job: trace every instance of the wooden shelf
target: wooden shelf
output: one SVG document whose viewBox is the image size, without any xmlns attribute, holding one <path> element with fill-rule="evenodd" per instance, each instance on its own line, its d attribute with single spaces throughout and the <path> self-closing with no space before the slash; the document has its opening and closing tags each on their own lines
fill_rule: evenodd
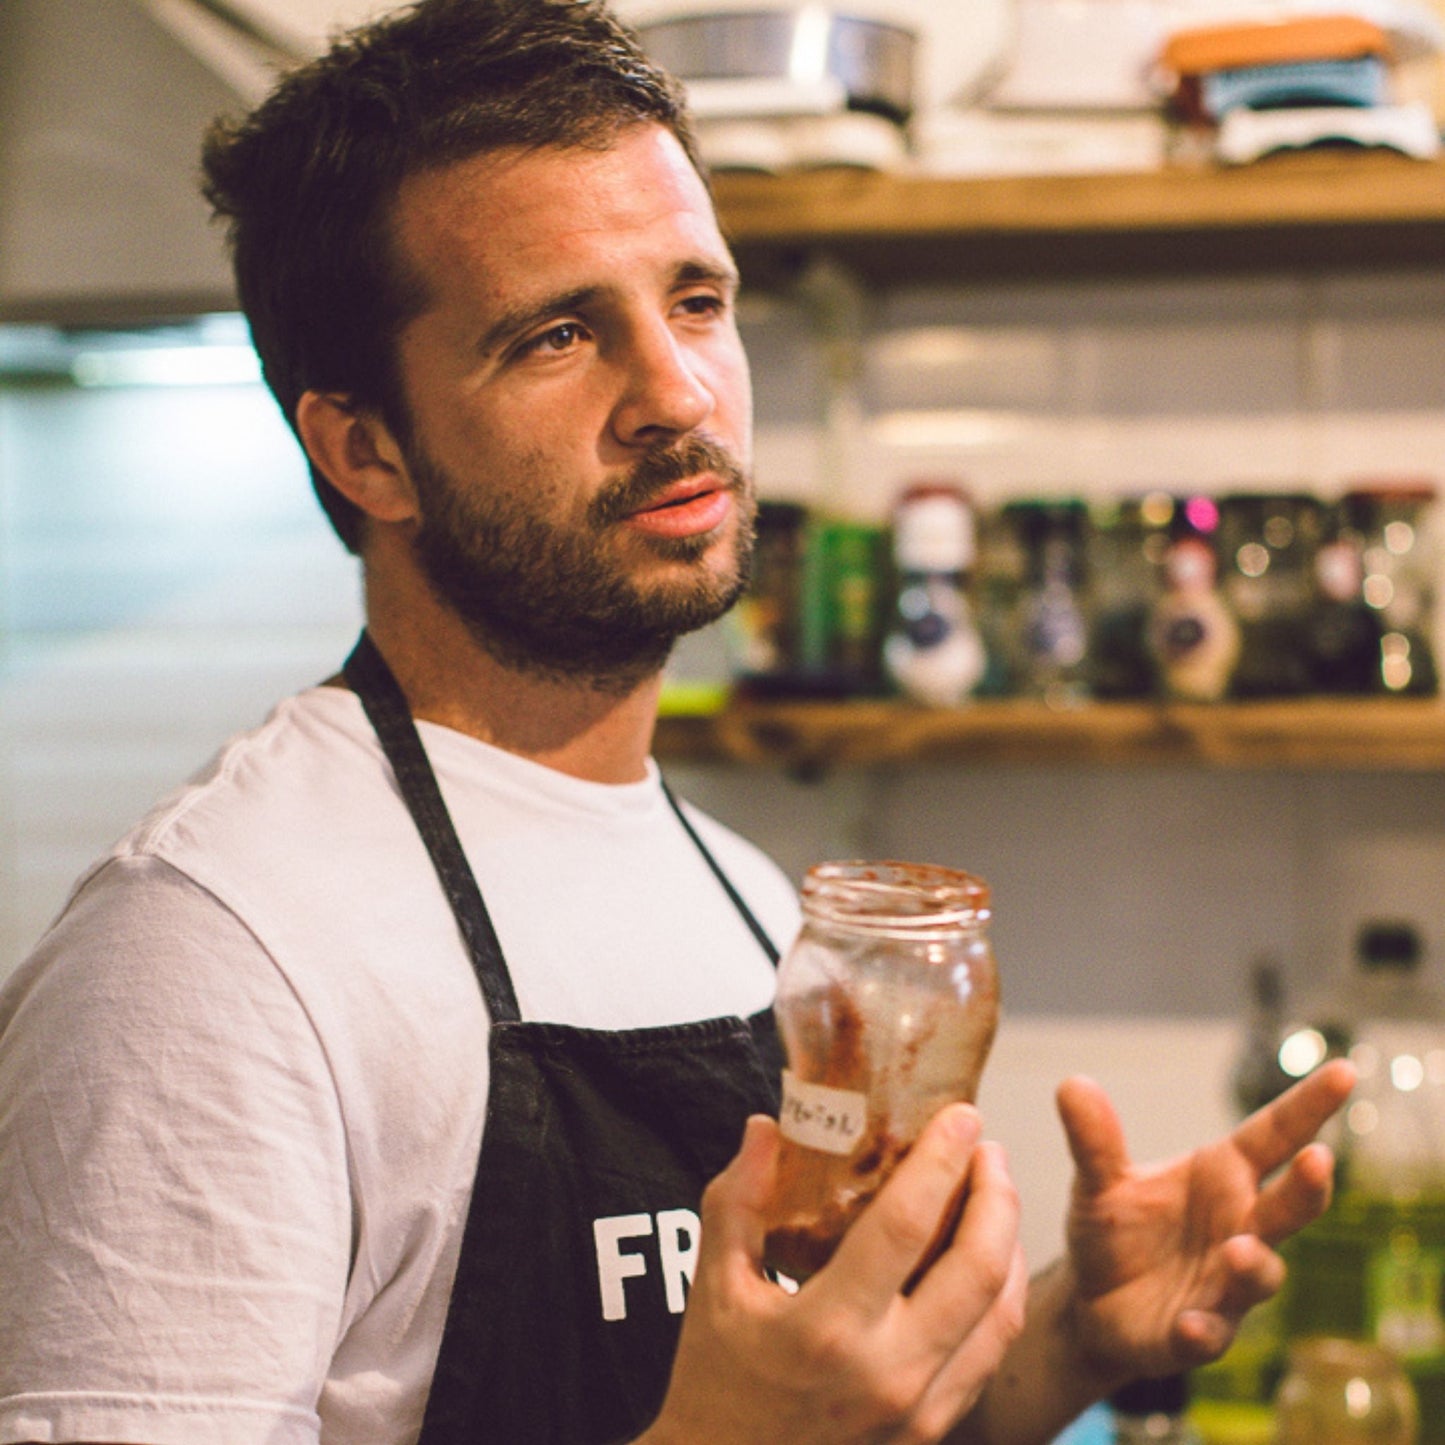
<svg viewBox="0 0 1445 1445">
<path fill-rule="evenodd" d="M 841 703 L 736 701 L 708 716 L 664 716 L 659 722 L 655 753 L 663 761 L 769 767 L 808 777 L 839 769 L 943 763 L 958 765 L 1188 765 L 1224 769 L 1445 770 L 1445 705 L 1435 699 L 1261 701 L 1211 705 L 1097 702 L 1059 709 L 1024 700 L 981 700 L 959 708 L 932 709 L 892 700 L 866 699 Z"/>
<path fill-rule="evenodd" d="M 1170 167 L 1142 173 L 969 178 L 965 179 L 834 170 L 779 176 L 724 174 L 714 180 L 720 216 L 746 276 L 764 285 L 786 279 L 808 254 L 824 251 L 849 265 L 871 284 L 1009 274 L 1031 275 L 1375 266 L 1445 264 L 1445 161 L 1417 161 L 1390 152 L 1329 150 L 1281 155 L 1244 167 Z"/>
<path fill-rule="evenodd" d="M 1172 167 L 1141 173 L 963 179 L 827 170 L 783 176 L 719 175 L 714 182 L 720 218 L 749 284 L 765 287 L 790 281 L 812 255 L 827 254 L 874 286 L 1015 276 L 1032 278 L 1445 265 L 1445 161 L 1418 162 L 1389 152 L 1332 150 L 1281 155 L 1247 167 Z M 942 763 L 961 765 L 1191 765 L 1222 769 L 1445 770 L 1445 703 L 1432 699 L 1270 701 L 1204 706 L 1146 703 L 1095 703 L 1060 710 L 1021 700 L 982 701 L 957 709 L 927 709 L 896 701 L 867 699 L 843 703 L 734 701 L 716 715 L 662 717 L 655 749 L 662 760 L 774 767 L 806 776 L 840 768 Z"/>
</svg>

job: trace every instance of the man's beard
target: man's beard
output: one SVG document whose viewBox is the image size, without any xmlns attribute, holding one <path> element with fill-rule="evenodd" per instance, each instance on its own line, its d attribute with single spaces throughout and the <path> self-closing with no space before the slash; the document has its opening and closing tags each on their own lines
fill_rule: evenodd
<svg viewBox="0 0 1445 1445">
<path fill-rule="evenodd" d="M 416 557 L 431 586 L 489 654 L 511 669 L 563 681 L 581 681 L 601 691 L 624 693 L 663 667 L 677 638 L 719 619 L 746 587 L 752 558 L 756 506 L 749 480 L 730 453 L 715 442 L 692 438 L 647 452 L 629 474 L 603 488 L 591 501 L 583 525 L 562 527 L 527 510 L 525 503 L 488 499 L 484 481 L 468 490 L 414 446 L 407 461 L 422 504 L 423 519 L 413 541 Z M 732 565 L 720 573 L 705 568 L 701 558 L 718 543 L 714 533 L 677 538 L 646 537 L 643 541 L 663 560 L 699 563 L 677 580 L 639 587 L 607 545 L 610 534 L 627 516 L 655 499 L 667 486 L 707 471 L 734 495 L 736 524 Z"/>
</svg>

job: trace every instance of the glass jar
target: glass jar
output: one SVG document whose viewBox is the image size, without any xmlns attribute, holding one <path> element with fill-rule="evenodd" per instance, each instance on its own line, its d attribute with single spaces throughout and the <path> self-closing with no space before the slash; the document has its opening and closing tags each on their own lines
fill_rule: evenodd
<svg viewBox="0 0 1445 1445">
<path fill-rule="evenodd" d="M 893 544 L 897 582 L 892 623 L 884 647 L 884 661 L 889 677 L 904 695 L 927 706 L 951 706 L 967 700 L 986 673 L 986 654 L 973 614 L 970 592 L 976 557 L 975 515 L 971 500 L 959 486 L 945 482 L 911 484 L 899 497 L 894 510 Z"/>
<path fill-rule="evenodd" d="M 780 1125 L 783 1138 L 765 1248 L 767 1265 L 800 1283 L 822 1267 L 859 1211 L 870 1201 L 937 1109 L 955 1100 L 973 1101 L 998 1020 L 997 975 L 989 935 L 989 888 L 973 875 L 943 867 L 895 862 L 846 861 L 818 864 L 808 871 L 802 892 L 803 927 L 779 969 L 775 1013 L 786 1057 Z M 936 1247 L 941 1247 L 954 1221 L 944 1221 Z"/>
<path fill-rule="evenodd" d="M 1280 1306 L 1289 1336 L 1352 1336 L 1385 1347 L 1400 1361 L 1417 1394 L 1424 1445 L 1445 1445 L 1445 998 L 1423 974 L 1423 938 L 1409 921 L 1367 920 L 1358 932 L 1355 966 L 1306 1012 L 1305 1022 L 1286 1033 L 1279 1059 L 1291 1074 L 1301 1075 L 1327 1056 L 1345 1053 L 1357 1068 L 1358 1082 L 1345 1109 L 1323 1133 L 1337 1157 L 1335 1197 L 1326 1212 L 1283 1246 L 1290 1267 Z"/>
<path fill-rule="evenodd" d="M 1325 505 L 1312 496 L 1292 493 L 1234 494 L 1221 499 L 1217 551 L 1220 558 L 1220 591 L 1241 627 L 1241 649 L 1231 682 L 1232 695 L 1242 698 L 1300 695 L 1308 692 L 1312 684 L 1305 641 L 1315 597 L 1315 563 L 1325 519 Z"/>
<path fill-rule="evenodd" d="M 1156 666 L 1148 641 L 1148 619 L 1162 588 L 1163 568 L 1176 501 L 1165 492 L 1152 492 L 1142 496 L 1094 500 L 1089 506 L 1086 559 L 1090 588 L 1090 634 L 1088 644 L 1090 688 L 1093 697 L 1108 699 L 1148 698 L 1156 691 Z"/>
<path fill-rule="evenodd" d="M 1007 508 L 1019 529 L 1025 549 L 1027 571 L 1016 624 L 1019 655 L 1017 671 L 1020 692 L 1057 706 L 1080 702 L 1089 696 L 1088 657 L 1089 624 L 1085 604 L 1085 579 L 1087 510 L 1082 502 L 1069 499 L 1010 504 Z"/>
<path fill-rule="evenodd" d="M 1342 1338 L 1318 1337 L 1299 1341 L 1290 1348 L 1288 1368 L 1276 1398 L 1275 1445 L 1414 1445 L 1418 1435 L 1418 1409 L 1412 1386 L 1394 1357 L 1380 1346 Z"/>
<path fill-rule="evenodd" d="M 1361 541 L 1363 572 L 1361 595 L 1380 620 L 1379 682 L 1383 692 L 1401 695 L 1432 695 L 1438 691 L 1438 669 L 1435 654 L 1436 580 L 1440 562 L 1436 492 L 1433 484 L 1399 481 L 1352 489 L 1341 500 L 1342 512 Z"/>
<path fill-rule="evenodd" d="M 762 499 L 757 504 L 755 548 L 750 583 L 728 617 L 729 639 L 741 691 L 764 695 L 784 694 L 795 688 L 801 664 L 800 628 L 804 545 L 809 512 L 802 504 Z"/>
</svg>

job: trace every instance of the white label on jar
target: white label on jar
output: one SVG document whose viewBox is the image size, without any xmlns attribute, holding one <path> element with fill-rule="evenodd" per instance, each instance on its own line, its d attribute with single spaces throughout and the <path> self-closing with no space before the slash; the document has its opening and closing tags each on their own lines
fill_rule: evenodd
<svg viewBox="0 0 1445 1445">
<path fill-rule="evenodd" d="M 838 1155 L 849 1155 L 864 1136 L 867 1120 L 867 1098 L 863 1093 L 800 1080 L 792 1071 L 784 1070 L 781 1109 L 779 1122 L 782 1135 L 798 1145 Z"/>
</svg>

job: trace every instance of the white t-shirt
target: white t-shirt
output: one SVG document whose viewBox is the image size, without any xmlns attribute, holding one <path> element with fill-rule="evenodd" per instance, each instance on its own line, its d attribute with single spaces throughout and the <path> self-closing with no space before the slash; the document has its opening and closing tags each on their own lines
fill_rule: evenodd
<svg viewBox="0 0 1445 1445">
<path fill-rule="evenodd" d="M 232 741 L 201 776 L 162 803 L 80 882 L 65 912 L 0 995 L 0 1441 L 133 1440 L 152 1445 L 398 1445 L 415 1440 L 440 1338 L 478 1153 L 487 1092 L 487 1015 L 451 912 L 355 696 L 321 687 L 284 702 L 263 726 Z M 503 946 L 524 1017 L 614 1030 L 757 1012 L 770 1002 L 775 971 L 673 814 L 654 771 L 641 783 L 609 787 L 572 778 L 425 722 L 419 728 Z M 799 926 L 795 889 L 762 854 L 710 818 L 689 816 L 780 950 Z"/>
</svg>

